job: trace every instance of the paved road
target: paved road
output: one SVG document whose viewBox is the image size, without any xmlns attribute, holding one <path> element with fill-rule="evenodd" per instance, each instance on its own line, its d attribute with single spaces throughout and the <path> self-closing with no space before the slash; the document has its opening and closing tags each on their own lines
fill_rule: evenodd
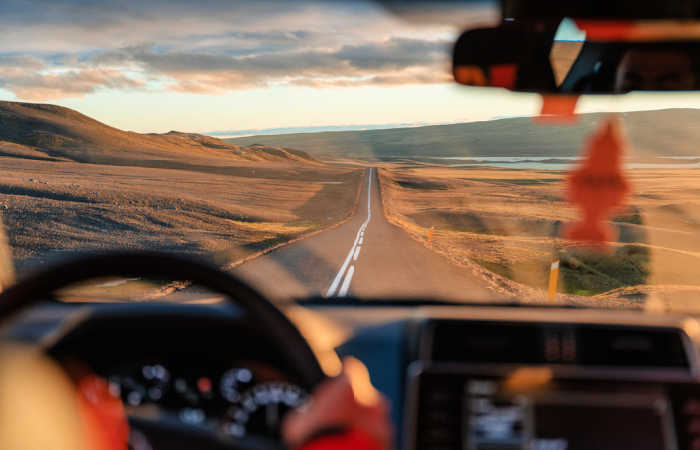
<svg viewBox="0 0 700 450">
<path fill-rule="evenodd" d="M 451 263 L 446 258 L 431 251 L 412 239 L 400 228 L 390 224 L 384 217 L 375 169 L 368 169 L 361 194 L 359 207 L 352 219 L 340 226 L 279 249 L 235 268 L 235 272 L 272 298 L 318 295 L 330 297 L 337 296 L 431 298 L 439 298 L 459 300 L 477 300 L 495 298 L 494 294 L 486 288 L 485 283 L 470 272 Z"/>
</svg>

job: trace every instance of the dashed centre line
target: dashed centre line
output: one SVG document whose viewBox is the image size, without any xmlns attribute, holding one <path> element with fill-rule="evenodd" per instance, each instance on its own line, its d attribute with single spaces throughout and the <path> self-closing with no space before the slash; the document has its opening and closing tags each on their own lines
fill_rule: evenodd
<svg viewBox="0 0 700 450">
<path fill-rule="evenodd" d="M 344 297 L 346 296 L 349 289 L 352 278 L 354 274 L 355 268 L 353 264 L 348 270 L 340 290 L 339 289 L 338 296 L 340 297 Z"/>
<path fill-rule="evenodd" d="M 361 248 L 357 245 L 361 245 L 364 238 L 364 233 L 371 219 L 371 196 L 372 178 L 373 168 L 368 168 L 367 203 L 367 218 L 359 228 L 352 246 L 343 264 L 330 285 L 325 295 L 327 297 L 333 297 L 337 292 L 339 297 L 346 296 L 355 271 L 354 265 L 348 269 L 351 260 L 357 260 Z M 341 280 L 343 280 L 342 285 L 338 291 Z M 343 279 L 344 274 L 345 278 Z"/>
</svg>

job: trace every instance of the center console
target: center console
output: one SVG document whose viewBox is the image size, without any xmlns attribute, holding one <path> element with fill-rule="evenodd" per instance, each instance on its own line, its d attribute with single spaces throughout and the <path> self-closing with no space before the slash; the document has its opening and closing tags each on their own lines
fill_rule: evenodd
<svg viewBox="0 0 700 450">
<path fill-rule="evenodd" d="M 425 327 L 421 357 L 411 363 L 408 370 L 404 442 L 409 449 L 512 450 L 607 450 L 620 449 L 655 450 L 700 449 L 700 388 L 688 336 L 679 328 L 650 329 L 608 326 L 525 324 L 493 324 L 450 321 L 434 321 Z M 591 362 L 593 357 L 605 360 Z"/>
<path fill-rule="evenodd" d="M 518 449 L 544 450 L 683 449 L 700 448 L 700 386 L 694 382 L 677 380 L 657 381 L 635 379 L 628 374 L 598 372 L 573 374 L 562 368 L 484 366 L 456 367 L 445 365 L 429 367 L 414 365 L 411 370 L 413 375 L 410 384 L 409 411 L 415 412 L 409 419 L 405 441 L 411 449 L 513 450 Z"/>
</svg>

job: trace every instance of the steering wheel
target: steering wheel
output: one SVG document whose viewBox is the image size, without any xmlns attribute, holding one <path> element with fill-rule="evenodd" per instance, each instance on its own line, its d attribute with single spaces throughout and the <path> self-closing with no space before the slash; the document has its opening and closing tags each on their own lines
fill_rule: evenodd
<svg viewBox="0 0 700 450">
<path fill-rule="evenodd" d="M 53 267 L 31 276 L 10 287 L 0 295 L 0 323 L 7 321 L 11 316 L 39 302 L 53 297 L 56 291 L 79 282 L 102 277 L 136 277 L 179 280 L 187 280 L 208 290 L 222 294 L 243 310 L 250 322 L 263 332 L 272 344 L 280 349 L 280 354 L 294 371 L 303 387 L 310 390 L 323 380 L 325 376 L 309 345 L 297 329 L 279 309 L 243 281 L 208 264 L 166 254 L 147 252 L 118 252 L 80 258 Z M 281 443 L 266 439 L 243 439 L 234 441 L 176 424 L 166 424 L 130 418 L 130 425 L 142 433 L 154 449 L 240 449 L 283 448 Z"/>
</svg>

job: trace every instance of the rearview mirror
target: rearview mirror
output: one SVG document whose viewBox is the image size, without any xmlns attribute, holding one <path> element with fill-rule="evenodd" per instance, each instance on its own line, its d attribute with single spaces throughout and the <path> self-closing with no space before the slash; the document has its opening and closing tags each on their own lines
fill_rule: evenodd
<svg viewBox="0 0 700 450">
<path fill-rule="evenodd" d="M 582 23 L 578 35 L 586 37 L 573 40 L 556 39 L 559 23 L 504 23 L 498 27 L 470 30 L 462 34 L 454 47 L 453 60 L 453 74 L 458 83 L 471 86 L 500 87 L 515 91 L 570 95 L 591 94 L 619 94 L 631 91 L 691 91 L 700 89 L 700 38 L 692 40 L 688 36 L 700 36 L 697 22 L 646 24 L 591 22 Z"/>
</svg>

